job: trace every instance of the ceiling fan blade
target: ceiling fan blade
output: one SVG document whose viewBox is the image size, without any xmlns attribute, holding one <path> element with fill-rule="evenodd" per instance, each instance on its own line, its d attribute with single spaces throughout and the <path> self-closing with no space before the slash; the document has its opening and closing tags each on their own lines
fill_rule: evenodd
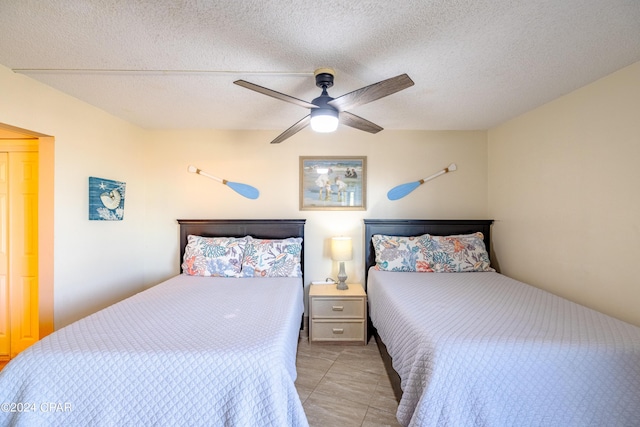
<svg viewBox="0 0 640 427">
<path fill-rule="evenodd" d="M 327 103 L 341 112 L 376 100 L 412 86 L 414 83 L 407 74 L 402 74 L 359 89 L 336 98 Z"/>
<path fill-rule="evenodd" d="M 313 104 L 285 94 L 269 89 L 259 85 L 242 80 L 238 80 L 233 83 L 249 89 L 250 89 L 268 96 L 288 102 L 305 108 L 317 108 L 317 106 Z"/>
<path fill-rule="evenodd" d="M 310 121 L 310 115 L 307 115 L 302 119 L 289 128 L 278 136 L 278 137 L 271 141 L 271 144 L 279 143 L 292 136 L 309 125 Z"/>
<path fill-rule="evenodd" d="M 340 123 L 363 131 L 375 134 L 383 129 L 383 128 L 374 123 L 346 111 L 340 112 Z"/>
</svg>

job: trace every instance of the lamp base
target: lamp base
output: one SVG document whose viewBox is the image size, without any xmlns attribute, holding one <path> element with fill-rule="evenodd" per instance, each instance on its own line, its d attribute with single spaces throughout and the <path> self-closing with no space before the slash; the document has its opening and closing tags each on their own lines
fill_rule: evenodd
<svg viewBox="0 0 640 427">
<path fill-rule="evenodd" d="M 340 269 L 337 277 L 338 279 L 338 283 L 336 287 L 336 289 L 341 290 L 346 290 L 348 289 L 348 285 L 346 283 L 347 276 L 345 271 L 344 262 L 340 262 Z"/>
</svg>

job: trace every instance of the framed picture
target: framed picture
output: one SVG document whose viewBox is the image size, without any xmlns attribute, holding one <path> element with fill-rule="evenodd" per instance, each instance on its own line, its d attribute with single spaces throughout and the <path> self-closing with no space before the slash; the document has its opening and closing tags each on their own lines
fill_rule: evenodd
<svg viewBox="0 0 640 427">
<path fill-rule="evenodd" d="M 89 220 L 110 221 L 119 221 L 123 219 L 124 211 L 125 194 L 126 183 L 107 179 L 93 177 L 89 177 Z"/>
<path fill-rule="evenodd" d="M 300 163 L 299 195 L 300 205 L 300 210 L 366 210 L 366 157 L 300 156 Z"/>
</svg>

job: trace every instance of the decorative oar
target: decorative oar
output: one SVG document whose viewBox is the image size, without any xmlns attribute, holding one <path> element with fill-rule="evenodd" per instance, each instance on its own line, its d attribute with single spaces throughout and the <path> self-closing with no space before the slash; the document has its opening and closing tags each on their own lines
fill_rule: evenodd
<svg viewBox="0 0 640 427">
<path fill-rule="evenodd" d="M 456 170 L 457 168 L 456 164 L 452 163 L 447 167 L 440 171 L 426 178 L 413 182 L 402 184 L 395 187 L 388 192 L 387 196 L 389 200 L 397 200 L 407 195 L 415 189 L 426 182 L 446 173 L 451 172 Z"/>
<path fill-rule="evenodd" d="M 229 186 L 232 190 L 245 197 L 251 199 L 257 199 L 259 196 L 259 190 L 252 186 L 246 184 L 228 181 L 224 179 L 211 175 L 192 165 L 188 165 L 188 172 L 195 173 L 212 179 L 220 182 L 225 185 Z"/>
</svg>

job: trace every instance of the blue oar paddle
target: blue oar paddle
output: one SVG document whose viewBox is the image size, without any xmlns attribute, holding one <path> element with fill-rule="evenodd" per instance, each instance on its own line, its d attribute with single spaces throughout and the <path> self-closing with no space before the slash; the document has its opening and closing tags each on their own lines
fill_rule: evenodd
<svg viewBox="0 0 640 427">
<path fill-rule="evenodd" d="M 246 184 L 228 181 L 224 179 L 211 175 L 195 167 L 196 166 L 189 165 L 188 170 L 189 172 L 198 174 L 212 179 L 220 182 L 225 185 L 229 186 L 232 190 L 245 197 L 251 199 L 257 199 L 259 196 L 259 190 L 252 186 Z"/>
<path fill-rule="evenodd" d="M 389 200 L 397 200 L 407 195 L 419 186 L 426 182 L 446 173 L 449 172 L 455 171 L 458 167 L 453 163 L 446 168 L 426 178 L 413 182 L 402 184 L 395 187 L 388 192 L 387 196 Z"/>
</svg>

